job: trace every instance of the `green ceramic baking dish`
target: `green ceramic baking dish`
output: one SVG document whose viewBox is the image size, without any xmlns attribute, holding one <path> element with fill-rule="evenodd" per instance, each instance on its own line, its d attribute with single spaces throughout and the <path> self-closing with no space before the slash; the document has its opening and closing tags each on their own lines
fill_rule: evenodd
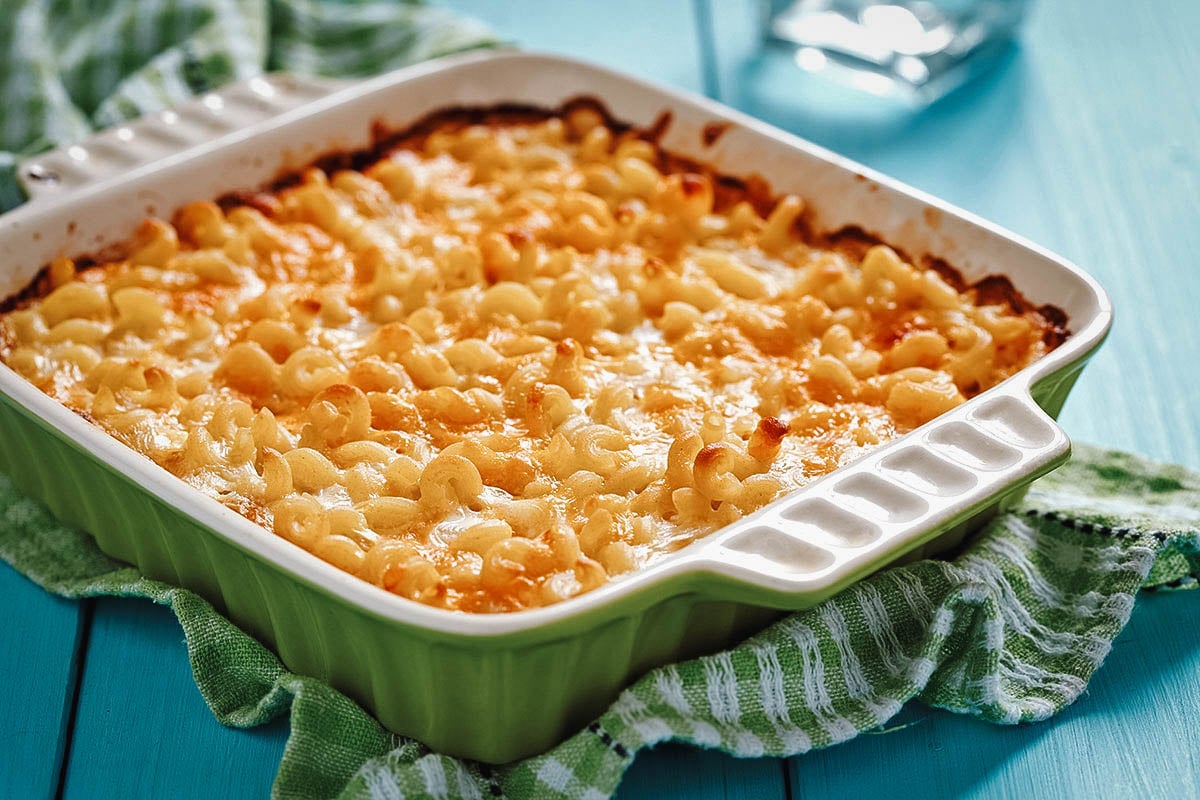
<svg viewBox="0 0 1200 800">
<path fill-rule="evenodd" d="M 500 615 L 473 615 L 425 607 L 353 578 L 207 498 L 47 397 L 7 368 L 0 367 L 0 468 L 63 520 L 92 532 L 105 552 L 134 564 L 150 576 L 195 590 L 272 648 L 292 671 L 325 679 L 363 704 L 387 727 L 453 755 L 500 763 L 542 751 L 586 724 L 638 675 L 656 665 L 727 646 L 789 609 L 809 606 L 898 558 L 945 547 L 1068 456 L 1069 440 L 1053 421 L 1081 368 L 1106 335 L 1112 314 L 1104 291 L 1080 269 L 983 221 L 717 104 L 571 60 L 514 51 L 453 57 L 348 86 L 273 76 L 235 85 L 183 107 L 103 134 L 21 166 L 31 202 L 0 218 L 0 299 L 18 292 L 54 257 L 96 251 L 126 238 L 146 214 L 168 215 L 184 202 L 257 186 L 326 152 L 367 146 L 377 125 L 397 130 L 439 108 L 517 102 L 552 107 L 581 94 L 601 99 L 617 118 L 647 126 L 666 110 L 672 116 L 662 146 L 735 174 L 771 174 L 775 191 L 801 193 L 811 205 L 818 230 L 858 225 L 914 255 L 943 257 L 971 280 L 993 273 L 1007 275 L 1032 302 L 1053 304 L 1067 312 L 1072 336 L 1046 358 L 952 412 L 756 513 L 630 576 L 556 606 Z M 713 121 L 730 125 L 715 143 L 701 133 Z"/>
</svg>

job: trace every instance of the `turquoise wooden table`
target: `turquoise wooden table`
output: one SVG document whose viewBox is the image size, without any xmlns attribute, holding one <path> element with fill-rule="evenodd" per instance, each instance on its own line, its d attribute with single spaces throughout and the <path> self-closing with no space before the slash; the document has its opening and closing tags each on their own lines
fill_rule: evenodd
<svg viewBox="0 0 1200 800">
<path fill-rule="evenodd" d="M 1040 0 L 1033 9 L 1020 47 L 977 86 L 913 119 L 856 121 L 796 88 L 793 75 L 759 59 L 751 0 L 714 3 L 711 13 L 687 0 L 611 0 L 588 3 L 453 1 L 527 47 L 568 53 L 713 96 L 1007 226 L 1087 267 L 1110 289 L 1119 314 L 1114 333 L 1070 400 L 1063 421 L 1071 436 L 1200 468 L 1200 322 L 1200 108 L 1195 87 L 1200 81 L 1200 4 L 1193 0 L 1133 4 L 1111 0 Z M 741 760 L 675 746 L 640 757 L 621 787 L 621 798 L 980 797 L 1066 798 L 1200 796 L 1200 625 L 1196 625 L 1200 593 L 1143 595 L 1128 626 L 1085 696 L 1057 718 L 1029 727 L 1000 728 L 914 705 L 906 708 L 888 733 L 866 735 L 839 747 L 787 760 Z M 0 564 L 0 797 L 240 798 L 266 796 L 288 732 L 286 719 L 254 732 L 224 729 L 212 719 L 191 680 L 181 633 L 170 611 L 142 601 L 102 600 L 74 604 L 53 598 Z"/>
</svg>

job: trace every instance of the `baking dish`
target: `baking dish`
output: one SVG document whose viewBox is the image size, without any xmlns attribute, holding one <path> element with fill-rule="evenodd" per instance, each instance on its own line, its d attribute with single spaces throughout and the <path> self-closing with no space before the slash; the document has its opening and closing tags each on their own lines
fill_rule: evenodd
<svg viewBox="0 0 1200 800">
<path fill-rule="evenodd" d="M 1052 303 L 1068 313 L 1073 336 L 1044 359 L 943 417 L 634 575 L 555 606 L 495 616 L 448 612 L 404 600 L 343 573 L 198 493 L 59 405 L 6 368 L 0 368 L 0 467 L 63 519 L 91 531 L 105 552 L 138 565 L 147 575 L 193 588 L 277 651 L 290 669 L 327 680 L 363 703 L 384 725 L 448 753 L 497 762 L 539 752 L 580 727 L 634 677 L 653 665 L 723 646 L 789 609 L 810 605 L 903 555 L 951 545 L 986 514 L 1066 457 L 1070 443 L 1052 420 L 1079 371 L 1107 332 L 1111 314 L 1104 291 L 1077 268 L 986 223 L 720 106 L 569 59 L 507 52 L 454 57 L 349 86 L 278 77 L 256 79 L 22 165 L 32 201 L 0 219 L 0 298 L 17 292 L 53 257 L 96 251 L 125 239 L 144 215 L 167 215 L 184 202 L 253 187 L 326 152 L 367 146 L 377 128 L 398 129 L 441 107 L 519 102 L 552 107 L 580 94 L 599 97 L 617 118 L 644 125 L 671 113 L 661 145 L 734 174 L 770 174 L 774 190 L 806 196 L 818 231 L 856 225 L 918 257 L 934 255 L 956 266 L 969 282 L 991 272 L 1005 274 L 1034 303 Z"/>
</svg>

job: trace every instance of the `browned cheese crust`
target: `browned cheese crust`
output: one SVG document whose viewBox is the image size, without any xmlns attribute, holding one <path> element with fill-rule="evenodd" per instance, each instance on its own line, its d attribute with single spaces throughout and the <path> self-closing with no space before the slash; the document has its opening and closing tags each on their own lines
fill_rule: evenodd
<svg viewBox="0 0 1200 800">
<path fill-rule="evenodd" d="M 861 229 L 813 232 L 802 197 L 776 197 L 761 177 L 732 177 L 658 146 L 668 114 L 644 131 L 619 123 L 594 101 L 579 100 L 553 111 L 514 106 L 446 110 L 361 152 L 333 154 L 264 188 L 182 207 L 170 222 L 147 218 L 120 254 L 56 261 L 0 311 L 0 357 L 39 388 L 199 490 L 342 569 L 407 598 L 449 609 L 493 613 L 551 604 L 578 595 L 676 550 L 945 412 L 1020 370 L 1059 344 L 1067 334 L 1061 311 L 1031 305 L 1001 276 L 967 285 L 949 265 L 932 258 L 918 263 Z M 711 145 L 726 129 L 712 125 L 704 134 Z"/>
</svg>

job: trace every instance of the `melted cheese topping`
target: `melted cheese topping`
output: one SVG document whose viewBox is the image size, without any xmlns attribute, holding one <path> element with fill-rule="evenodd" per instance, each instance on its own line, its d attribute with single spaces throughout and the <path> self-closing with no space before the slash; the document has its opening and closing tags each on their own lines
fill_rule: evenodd
<svg viewBox="0 0 1200 800">
<path fill-rule="evenodd" d="M 489 612 L 545 605 L 576 595 L 687 544 L 940 414 L 1041 357 L 1049 323 L 1036 313 L 982 303 L 877 245 L 859 261 L 807 244 L 794 233 L 803 202 L 786 196 L 764 219 L 749 202 L 715 204 L 714 184 L 706 175 L 662 170 L 662 153 L 633 134 L 615 134 L 593 110 L 581 109 L 536 123 L 446 126 L 396 149 L 362 172 L 308 170 L 299 183 L 225 212 L 211 202 L 187 205 L 173 222 L 143 222 L 125 257 L 82 270 L 66 259 L 50 265 L 47 293 L 3 317 L 4 361 L 49 394 L 195 487 L 336 565 L 401 595 L 445 608 Z"/>
</svg>

